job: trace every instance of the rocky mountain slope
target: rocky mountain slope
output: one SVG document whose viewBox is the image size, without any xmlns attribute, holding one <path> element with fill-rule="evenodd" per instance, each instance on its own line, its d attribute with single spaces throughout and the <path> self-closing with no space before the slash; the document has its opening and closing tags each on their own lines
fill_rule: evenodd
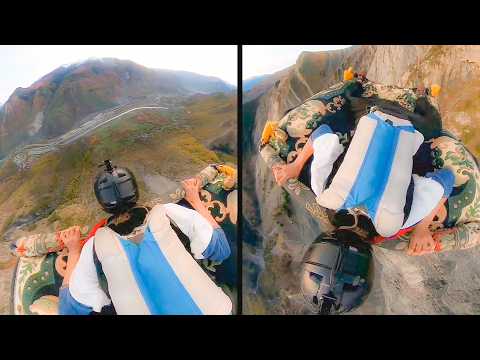
<svg viewBox="0 0 480 360">
<path fill-rule="evenodd" d="M 236 164 L 236 147 L 237 110 L 236 93 L 217 92 L 213 94 L 193 93 L 186 87 L 199 89 L 199 85 L 195 83 L 176 89 L 172 84 L 167 93 L 159 94 L 156 89 L 121 104 L 91 113 L 77 121 L 72 129 L 38 143 L 19 147 L 0 162 L 0 314 L 9 314 L 12 275 L 15 263 L 10 261 L 9 244 L 20 236 L 35 233 L 50 232 L 76 224 L 83 224 L 90 227 L 106 216 L 99 207 L 92 190 L 99 163 L 108 158 L 116 164 L 130 168 L 135 173 L 140 189 L 140 202 L 148 201 L 164 194 L 172 183 L 193 175 L 212 163 Z M 122 91 L 133 92 L 133 88 Z M 85 111 L 80 107 L 79 114 Z"/>
<path fill-rule="evenodd" d="M 243 80 L 242 85 L 242 90 L 243 92 L 247 92 L 251 90 L 252 88 L 257 86 L 264 80 L 271 77 L 272 76 L 267 74 L 265 75 L 254 76 Z"/>
<path fill-rule="evenodd" d="M 270 88 L 286 75 L 290 71 L 290 67 L 279 71 L 273 74 L 260 76 L 259 78 L 252 79 L 254 84 L 250 86 L 248 78 L 243 84 L 243 89 L 242 87 L 243 95 L 243 101 L 247 102 L 258 97 Z"/>
<path fill-rule="evenodd" d="M 476 156 L 480 156 L 480 138 L 474 136 L 480 128 L 480 46 L 396 46 L 375 46 L 363 45 L 335 51 L 302 53 L 295 64 L 265 88 L 249 90 L 254 96 L 245 96 L 243 125 L 244 129 L 243 180 L 244 186 L 243 207 L 246 238 L 244 246 L 244 301 L 246 313 L 274 313 L 279 314 L 312 313 L 303 300 L 299 290 L 299 270 L 301 261 L 308 246 L 321 231 L 301 206 L 292 202 L 274 182 L 271 172 L 257 154 L 257 148 L 262 130 L 267 119 L 277 120 L 289 109 L 296 106 L 313 94 L 339 81 L 345 69 L 351 66 L 357 71 L 366 72 L 367 78 L 380 83 L 412 87 L 422 84 L 427 86 L 436 83 L 443 87 L 438 100 L 444 126 L 459 136 Z M 409 257 L 375 248 L 374 286 L 367 300 L 355 313 L 378 314 L 393 314 L 480 313 L 480 248 L 421 257 Z"/>
<path fill-rule="evenodd" d="M 206 94 L 217 92 L 229 92 L 235 88 L 220 79 L 182 71 L 177 71 L 150 69 L 129 61 L 113 59 L 97 59 L 60 67 L 43 77 L 27 88 L 17 88 L 0 110 L 0 159 L 18 145 L 36 142 L 60 135 L 77 126 L 79 121 L 89 114 L 146 97 L 153 94 L 162 95 L 189 95 L 197 93 Z"/>
</svg>

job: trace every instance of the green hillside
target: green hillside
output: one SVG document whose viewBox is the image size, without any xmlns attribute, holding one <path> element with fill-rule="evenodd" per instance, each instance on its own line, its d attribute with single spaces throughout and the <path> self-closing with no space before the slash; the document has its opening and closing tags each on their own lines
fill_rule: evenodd
<svg viewBox="0 0 480 360">
<path fill-rule="evenodd" d="M 132 113 L 99 129 L 93 134 L 55 152 L 46 154 L 34 163 L 30 169 L 19 172 L 11 160 L 4 162 L 0 168 L 0 237 L 20 220 L 31 218 L 39 218 L 26 228 L 27 232 L 50 231 L 75 224 L 92 225 L 105 215 L 98 206 L 92 190 L 95 176 L 98 170 L 97 166 L 105 159 L 110 159 L 116 164 L 130 168 L 136 175 L 140 187 L 141 201 L 145 201 L 155 197 L 146 188 L 142 177 L 148 174 L 159 174 L 173 180 L 180 180 L 193 175 L 211 163 L 224 162 L 236 163 L 235 157 L 229 151 L 211 150 L 206 144 L 218 134 L 219 123 L 228 120 L 231 128 L 235 129 L 236 105 L 236 96 L 213 96 L 197 97 L 187 102 L 185 107 L 173 112 L 159 112 L 144 110 Z M 229 145 L 236 148 L 234 138 Z"/>
</svg>

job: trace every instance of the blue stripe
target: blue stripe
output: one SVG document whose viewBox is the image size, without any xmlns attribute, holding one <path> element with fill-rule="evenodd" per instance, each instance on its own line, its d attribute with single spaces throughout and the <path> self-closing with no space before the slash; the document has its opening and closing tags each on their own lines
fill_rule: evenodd
<svg viewBox="0 0 480 360">
<path fill-rule="evenodd" d="M 414 133 L 415 133 L 415 127 L 414 129 L 413 125 L 400 125 L 402 126 L 390 125 L 393 126 L 399 130 L 403 130 L 407 132 Z M 368 117 L 379 122 L 384 122 L 387 120 L 382 117 L 374 113 L 370 113 L 369 112 Z"/>
<path fill-rule="evenodd" d="M 378 122 L 384 122 L 385 120 L 384 118 L 380 116 L 375 114 L 376 113 L 370 113 L 366 116 L 369 118 L 373 120 L 376 120 Z"/>
<path fill-rule="evenodd" d="M 214 228 L 211 239 L 207 247 L 202 254 L 206 258 L 210 260 L 218 262 L 222 262 L 230 256 L 231 252 L 229 244 L 223 229 L 221 228 Z"/>
<path fill-rule="evenodd" d="M 452 193 L 455 181 L 455 177 L 453 173 L 450 169 L 444 168 L 434 171 L 435 172 L 430 172 L 425 175 L 426 177 L 436 181 L 441 184 L 444 189 L 444 193 L 443 196 L 448 198 L 451 194 Z"/>
<path fill-rule="evenodd" d="M 401 130 L 412 133 L 415 133 L 415 128 L 412 126 L 396 126 L 396 129 Z"/>
<path fill-rule="evenodd" d="M 138 286 L 143 297 L 151 313 L 155 315 L 202 315 L 201 311 L 180 281 L 163 253 L 154 238 L 149 226 L 144 235 L 143 241 L 138 245 L 129 241 L 120 238 L 120 241 L 125 251 Z"/>
<path fill-rule="evenodd" d="M 62 287 L 59 292 L 59 315 L 88 315 L 93 312 L 93 308 L 85 305 L 81 303 L 74 299 L 70 292 L 68 287 Z"/>
<path fill-rule="evenodd" d="M 320 126 L 312 132 L 311 136 L 312 142 L 314 141 L 321 136 L 328 133 L 331 134 L 333 134 L 333 132 L 329 125 L 323 124 Z"/>
<path fill-rule="evenodd" d="M 376 116 L 372 119 L 377 120 L 377 124 L 355 182 L 344 204 L 343 208 L 351 208 L 361 206 L 365 207 L 370 217 L 374 219 L 390 175 L 392 164 L 397 148 L 400 132 L 397 128 L 386 123 Z"/>
</svg>

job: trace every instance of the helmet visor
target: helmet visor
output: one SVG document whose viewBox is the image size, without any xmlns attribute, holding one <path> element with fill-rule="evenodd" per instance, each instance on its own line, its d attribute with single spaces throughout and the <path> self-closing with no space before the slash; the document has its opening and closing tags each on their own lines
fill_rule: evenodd
<svg viewBox="0 0 480 360">
<path fill-rule="evenodd" d="M 121 182 L 117 184 L 117 189 L 119 193 L 120 198 L 125 201 L 128 201 L 134 199 L 136 195 L 136 189 L 132 180 L 126 180 L 128 181 Z"/>
<path fill-rule="evenodd" d="M 98 192 L 98 200 L 107 207 L 112 207 L 116 205 L 117 203 L 117 197 L 115 193 L 115 189 L 113 185 L 108 185 L 100 188 Z"/>
</svg>

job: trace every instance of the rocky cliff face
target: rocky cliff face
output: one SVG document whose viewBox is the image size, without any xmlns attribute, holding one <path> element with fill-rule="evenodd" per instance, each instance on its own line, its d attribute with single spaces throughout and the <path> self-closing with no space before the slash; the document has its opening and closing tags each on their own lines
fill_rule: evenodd
<svg viewBox="0 0 480 360">
<path fill-rule="evenodd" d="M 442 86 L 442 92 L 438 100 L 444 126 L 458 135 L 476 156 L 480 155 L 480 140 L 474 137 L 480 122 L 480 66 L 480 46 L 356 46 L 342 50 L 328 52 L 302 53 L 296 63 L 279 79 L 256 98 L 246 97 L 243 122 L 244 130 L 244 211 L 246 231 L 249 235 L 244 246 L 244 301 L 247 313 L 311 313 L 310 309 L 305 305 L 299 290 L 298 272 L 305 251 L 321 230 L 309 220 L 309 215 L 295 203 L 290 201 L 274 182 L 272 174 L 256 151 L 264 124 L 268 119 L 277 120 L 289 109 L 294 107 L 313 94 L 337 82 L 342 78 L 344 69 L 351 66 L 357 71 L 365 72 L 368 78 L 380 83 L 412 87 L 422 84 L 426 86 L 436 83 Z M 436 313 L 478 313 L 480 309 L 479 301 L 480 249 L 413 258 L 375 248 L 374 285 L 372 291 L 364 305 L 354 312 L 359 313 L 431 314 Z"/>
<path fill-rule="evenodd" d="M 149 69 L 129 61 L 109 59 L 90 60 L 83 63 L 60 67 L 42 78 L 28 88 L 17 88 L 0 110 L 0 158 L 18 145 L 58 136 L 73 128 L 86 115 L 154 94 L 169 95 L 190 95 L 196 93 L 226 92 L 232 90 L 232 86 L 217 78 L 209 77 L 187 72 Z"/>
</svg>

